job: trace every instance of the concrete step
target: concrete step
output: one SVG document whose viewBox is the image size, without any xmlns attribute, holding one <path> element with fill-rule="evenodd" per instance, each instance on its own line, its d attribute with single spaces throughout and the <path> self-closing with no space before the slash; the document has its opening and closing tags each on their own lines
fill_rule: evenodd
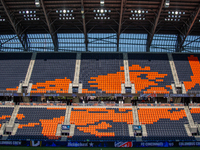
<svg viewBox="0 0 200 150">
<path fill-rule="evenodd" d="M 195 126 L 192 116 L 188 107 L 189 106 L 184 106 L 184 109 L 186 113 L 187 117 L 187 118 L 189 122 L 190 127 L 191 127 Z"/>
<path fill-rule="evenodd" d="M 75 68 L 74 79 L 73 84 L 76 85 L 77 84 L 78 86 L 79 82 L 80 69 L 81 61 L 81 53 L 77 53 L 76 63 Z"/>
<path fill-rule="evenodd" d="M 192 136 L 192 135 L 189 128 L 189 124 L 184 124 L 184 126 L 186 130 L 188 136 Z"/>
<path fill-rule="evenodd" d="M 25 79 L 23 86 L 29 87 L 28 86 L 29 82 L 31 77 L 33 68 L 34 66 L 37 53 L 33 53 L 32 56 L 31 60 L 29 64 L 29 65 Z"/>
<path fill-rule="evenodd" d="M 61 130 L 62 124 L 58 124 L 56 132 L 56 136 L 61 136 Z"/>
<path fill-rule="evenodd" d="M 125 94 L 125 84 L 121 84 L 121 94 Z"/>
<path fill-rule="evenodd" d="M 133 125 L 129 124 L 128 126 L 129 132 L 129 136 L 132 137 L 134 136 L 133 131 Z"/>
<path fill-rule="evenodd" d="M 135 84 L 132 83 L 131 86 L 131 94 L 135 94 L 136 93 L 135 90 Z"/>
<path fill-rule="evenodd" d="M 147 134 L 146 125 L 141 125 L 142 129 L 142 134 L 143 138 L 145 136 L 149 136 Z"/>
<path fill-rule="evenodd" d="M 8 125 L 10 126 L 14 126 L 14 123 L 19 110 L 19 105 L 16 105 L 13 112 Z"/>
<path fill-rule="evenodd" d="M 173 94 L 177 94 L 177 93 L 176 89 L 175 84 L 171 84 L 172 88 L 172 90 Z"/>
<path fill-rule="evenodd" d="M 20 83 L 18 88 L 17 93 L 22 93 L 22 87 L 23 83 Z"/>
<path fill-rule="evenodd" d="M 142 136 L 136 136 L 136 142 L 142 142 Z"/>
<path fill-rule="evenodd" d="M 67 137 L 65 136 L 61 137 L 61 140 L 59 141 L 67 141 Z"/>
<path fill-rule="evenodd" d="M 4 133 L 4 132 L 6 125 L 7 124 L 3 123 L 0 129 L 0 135 L 3 135 Z"/>
<path fill-rule="evenodd" d="M 196 141 L 200 141 L 200 136 L 195 136 Z"/>
<path fill-rule="evenodd" d="M 15 135 L 17 131 L 19 124 L 20 123 L 15 123 L 13 130 L 11 135 Z"/>
<path fill-rule="evenodd" d="M 137 107 L 138 106 L 133 106 L 132 109 L 133 117 L 134 121 L 134 125 L 140 125 L 138 116 Z"/>
<path fill-rule="evenodd" d="M 68 117 L 67 119 L 68 115 L 69 107 L 67 105 L 66 110 L 64 123 L 67 123 L 67 121 Z"/>
<path fill-rule="evenodd" d="M 70 124 L 71 109 L 73 107 L 70 106 L 66 106 L 68 107 L 68 111 L 67 118 L 65 123 Z"/>
<path fill-rule="evenodd" d="M 74 136 L 75 126 L 75 124 L 71 124 L 70 127 L 71 125 L 70 130 L 69 136 Z"/>
<path fill-rule="evenodd" d="M 30 83 L 28 84 L 27 93 L 30 93 L 32 88 L 33 83 Z"/>
<path fill-rule="evenodd" d="M 185 85 L 183 83 L 181 84 L 182 94 L 186 94 L 186 92 Z"/>
<path fill-rule="evenodd" d="M 3 135 L 1 140 L 7 140 L 8 136 L 9 135 Z"/>
<path fill-rule="evenodd" d="M 173 77 L 175 83 L 175 87 L 181 87 L 178 76 L 175 65 L 173 59 L 172 54 L 170 53 L 168 53 L 169 64 L 170 64 L 171 69 Z"/>
</svg>

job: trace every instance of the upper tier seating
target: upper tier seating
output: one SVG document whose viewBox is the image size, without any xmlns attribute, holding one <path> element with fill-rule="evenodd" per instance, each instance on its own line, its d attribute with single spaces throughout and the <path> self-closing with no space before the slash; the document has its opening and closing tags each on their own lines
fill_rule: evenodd
<svg viewBox="0 0 200 150">
<path fill-rule="evenodd" d="M 192 55 L 188 54 L 173 54 L 173 58 L 177 72 L 178 76 L 180 82 L 183 82 L 185 86 L 186 92 L 199 91 L 200 91 L 200 65 L 199 61 L 200 59 L 200 55 L 196 54 Z"/>
<path fill-rule="evenodd" d="M 76 59 L 76 53 L 38 53 L 36 57 L 36 59 L 34 67 L 32 73 L 31 79 L 35 85 L 32 86 L 32 93 L 46 93 L 46 91 L 56 91 L 56 93 L 68 93 L 69 83 L 72 83 L 74 78 L 75 67 Z"/>
<path fill-rule="evenodd" d="M 94 93 L 97 91 L 102 91 L 108 93 L 121 93 L 121 83 L 123 83 L 125 79 L 124 78 L 124 73 L 122 70 L 120 73 L 120 67 L 123 66 L 123 57 L 122 53 L 82 53 L 81 60 L 80 73 L 80 77 L 79 81 L 83 83 L 83 88 L 82 93 Z"/>
<path fill-rule="evenodd" d="M 129 136 L 128 124 L 133 124 L 133 121 L 132 108 L 72 108 L 71 113 L 70 120 L 70 124 L 75 124 L 75 130 L 74 135 L 71 140 L 78 141 L 85 141 L 88 139 L 91 141 L 98 141 L 102 140 L 107 141 L 114 141 L 118 140 L 123 141 L 134 140 L 134 138 Z"/>
<path fill-rule="evenodd" d="M 173 78 L 168 58 L 167 54 L 154 54 L 134 53 L 129 53 L 128 55 L 129 63 L 129 67 L 130 81 L 135 84 L 135 88 L 136 92 L 153 93 L 168 93 L 172 91 L 171 88 L 172 90 L 171 84 L 173 80 Z"/>
<path fill-rule="evenodd" d="M 188 124 L 188 122 L 186 114 L 184 110 L 184 108 L 138 108 L 138 112 L 139 122 L 146 125 L 147 135 L 147 137 L 143 137 L 143 140 L 154 141 L 159 141 L 157 140 L 164 141 L 171 141 L 180 140 L 189 141 L 194 140 L 194 138 L 188 136 L 186 130 L 184 126 L 184 124 Z"/>
<path fill-rule="evenodd" d="M 27 139 L 44 140 L 49 140 L 54 139 L 52 140 L 60 139 L 58 138 L 60 137 L 56 136 L 57 126 L 58 124 L 62 124 L 64 121 L 65 116 L 66 108 L 56 107 L 50 107 L 44 108 L 36 107 L 30 108 L 32 107 L 21 107 L 19 110 L 15 121 L 17 122 L 18 120 L 19 124 L 18 129 L 15 135 L 14 136 L 10 136 L 9 139 L 16 140 L 22 139 L 23 140 Z"/>
<path fill-rule="evenodd" d="M 17 91 L 19 84 L 19 83 L 21 80 L 25 80 L 26 75 L 30 61 L 32 54 L 33 53 L 1 53 L 0 56 L 0 90 L 13 90 Z"/>
<path fill-rule="evenodd" d="M 200 123 L 200 108 L 190 108 L 190 110 L 192 117 L 195 123 L 196 121 L 199 125 Z"/>
<path fill-rule="evenodd" d="M 12 115 L 14 108 L 15 107 L 0 107 L 0 129 L 1 127 L 3 122 L 5 122 L 9 121 Z"/>
</svg>

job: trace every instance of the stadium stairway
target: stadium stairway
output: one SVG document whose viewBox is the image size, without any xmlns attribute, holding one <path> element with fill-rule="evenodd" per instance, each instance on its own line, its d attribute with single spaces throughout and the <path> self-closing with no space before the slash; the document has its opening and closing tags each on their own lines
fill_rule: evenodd
<svg viewBox="0 0 200 150">
<path fill-rule="evenodd" d="M 4 122 L 1 126 L 0 131 L 0 135 L 3 135 L 6 125 Z"/>
<path fill-rule="evenodd" d="M 168 54 L 169 63 L 170 65 L 173 77 L 175 84 L 176 87 L 181 87 L 177 73 L 175 65 L 173 59 L 172 55 L 169 53 Z"/>
<path fill-rule="evenodd" d="M 191 132 L 190 131 L 189 125 L 188 124 L 184 124 L 186 131 L 188 136 L 192 136 Z"/>
<path fill-rule="evenodd" d="M 149 136 L 147 134 L 146 125 L 144 123 L 142 126 L 141 124 L 142 130 L 142 136 L 144 137 Z"/>
<path fill-rule="evenodd" d="M 123 58 L 124 72 L 125 80 L 125 84 L 120 85 L 122 86 L 121 94 L 122 93 L 126 93 L 125 88 L 126 87 L 131 87 L 131 93 L 134 94 L 135 94 L 135 87 L 134 83 L 131 83 L 130 80 L 129 68 L 128 55 L 127 53 L 123 53 Z"/>
<path fill-rule="evenodd" d="M 14 126 L 13 130 L 11 135 L 15 135 L 17 131 L 19 124 L 20 123 L 15 123 Z"/>
<path fill-rule="evenodd" d="M 33 53 L 31 58 L 27 72 L 23 86 L 29 87 L 27 86 L 29 86 L 29 82 L 31 77 L 32 71 L 34 66 L 37 53 Z"/>
<path fill-rule="evenodd" d="M 82 93 L 82 84 L 79 84 L 80 69 L 81 61 L 81 53 L 77 53 L 76 56 L 76 62 L 75 67 L 74 78 L 73 83 L 71 83 L 69 84 L 69 88 L 68 93 L 73 93 L 73 87 L 78 87 L 78 91 L 79 89 L 78 93 Z"/>
<path fill-rule="evenodd" d="M 189 109 L 188 106 L 184 106 L 184 109 L 186 113 L 189 124 L 190 131 L 193 133 L 196 133 L 197 131 L 197 127 L 194 123 L 194 121 L 191 114 Z"/>
<path fill-rule="evenodd" d="M 69 124 L 70 123 L 71 109 L 72 107 L 71 106 L 67 106 L 65 117 L 65 121 L 64 122 L 65 124 Z"/>
<path fill-rule="evenodd" d="M 186 90 L 184 84 L 180 83 L 180 80 L 179 80 L 177 72 L 174 61 L 173 60 L 172 54 L 170 53 L 168 53 L 169 62 L 171 69 L 174 81 L 175 84 L 172 84 L 172 89 L 174 94 L 177 94 L 176 87 L 180 87 L 182 90 L 182 94 L 186 94 Z"/>
<path fill-rule="evenodd" d="M 69 108 L 71 106 L 67 106 L 66 109 L 65 118 L 64 123 L 67 123 L 67 120 Z"/>
<path fill-rule="evenodd" d="M 139 121 L 137 109 L 137 106 L 133 106 L 132 109 L 133 117 L 134 121 L 134 125 L 139 125 L 140 124 Z"/>
<path fill-rule="evenodd" d="M 200 141 L 200 135 L 196 136 L 195 135 L 195 139 L 198 141 Z M 198 131 L 200 131 L 200 124 L 198 124 Z"/>
<path fill-rule="evenodd" d="M 73 86 L 78 86 L 79 84 L 79 79 L 80 71 L 81 57 L 81 53 L 77 53 L 76 60 L 75 72 L 74 77 Z"/>
<path fill-rule="evenodd" d="M 16 105 L 13 112 L 9 122 L 8 126 L 12 126 L 13 128 L 15 120 L 19 110 L 19 105 Z"/>
</svg>

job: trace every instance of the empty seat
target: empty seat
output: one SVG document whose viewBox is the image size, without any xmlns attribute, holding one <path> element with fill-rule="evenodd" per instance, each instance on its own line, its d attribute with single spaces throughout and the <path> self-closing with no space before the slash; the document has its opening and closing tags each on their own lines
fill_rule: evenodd
<svg viewBox="0 0 200 150">
<path fill-rule="evenodd" d="M 36 138 L 41 139 L 56 140 L 60 138 L 61 137 L 56 136 L 57 126 L 58 124 L 62 124 L 64 121 L 66 108 L 54 107 L 56 108 L 49 107 L 45 108 L 33 107 L 21 107 L 18 112 L 16 119 L 19 123 L 18 129 L 15 135 L 14 136 L 10 136 L 10 139 L 38 139 Z"/>
<path fill-rule="evenodd" d="M 121 83 L 124 83 L 125 79 L 124 78 L 124 71 L 119 68 L 123 66 L 123 57 L 122 53 L 117 54 L 111 53 L 82 53 L 81 60 L 80 73 L 80 77 L 79 81 L 84 84 L 83 85 L 82 93 L 94 93 L 99 92 L 112 93 L 121 93 Z"/>
<path fill-rule="evenodd" d="M 146 125 L 147 135 L 148 135 L 146 139 L 145 137 L 144 140 L 164 140 L 162 141 L 171 140 L 173 141 L 178 140 L 188 140 L 195 139 L 188 136 L 186 130 L 184 126 L 184 124 L 188 124 L 188 122 L 186 114 L 184 108 L 139 108 L 138 111 L 139 122 Z"/>
<path fill-rule="evenodd" d="M 91 141 L 98 141 L 103 140 L 107 141 L 124 140 L 134 140 L 134 138 L 129 136 L 128 124 L 133 124 L 133 121 L 132 108 L 72 108 L 71 113 L 70 120 L 70 124 L 75 124 L 75 130 L 74 135 L 71 140 L 77 140 L 79 141 L 88 139 Z"/>
<path fill-rule="evenodd" d="M 178 76 L 179 80 L 179 81 L 183 82 L 185 86 L 186 92 L 189 92 L 200 91 L 200 63 L 199 65 L 200 55 L 198 54 L 193 55 L 185 54 L 172 54 L 174 61 Z"/>
<path fill-rule="evenodd" d="M 35 64 L 32 73 L 31 77 L 31 81 L 33 81 L 33 84 L 31 93 L 45 93 L 48 91 L 53 91 L 57 93 L 68 93 L 69 84 L 73 82 L 74 77 L 76 58 L 76 53 L 38 53 L 36 57 Z"/>
<path fill-rule="evenodd" d="M 157 93 L 159 94 L 170 93 L 172 90 L 171 84 L 173 80 L 173 78 L 168 58 L 167 54 L 152 54 L 136 53 L 138 54 L 129 53 L 128 56 L 129 67 L 130 81 L 135 84 L 135 89 L 137 94 L 138 92 L 151 93 Z"/>
<path fill-rule="evenodd" d="M 12 115 L 14 108 L 15 107 L 0 107 L 0 129 L 1 127 L 3 122 L 5 122 L 9 121 Z"/>
<path fill-rule="evenodd" d="M 8 90 L 17 91 L 19 84 L 20 81 L 25 79 L 29 64 L 31 59 L 32 53 L 1 53 L 0 58 L 0 79 L 0 90 Z"/>
</svg>

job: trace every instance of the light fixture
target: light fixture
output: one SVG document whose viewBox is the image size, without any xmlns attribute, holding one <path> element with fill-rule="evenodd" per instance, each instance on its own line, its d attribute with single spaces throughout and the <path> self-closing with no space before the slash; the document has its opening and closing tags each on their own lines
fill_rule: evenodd
<svg viewBox="0 0 200 150">
<path fill-rule="evenodd" d="M 165 0 L 165 2 L 164 7 L 167 8 L 168 8 L 170 4 L 170 0 Z"/>
<path fill-rule="evenodd" d="M 105 10 L 101 9 L 101 13 L 105 12 L 103 11 Z"/>
<path fill-rule="evenodd" d="M 35 5 L 36 7 L 40 7 L 40 1 L 39 0 L 35 0 Z"/>
<path fill-rule="evenodd" d="M 138 10 L 139 15 L 141 12 L 141 10 Z"/>
<path fill-rule="evenodd" d="M 84 8 L 85 7 L 81 6 L 81 14 L 84 14 Z"/>
<path fill-rule="evenodd" d="M 100 0 L 100 5 L 103 6 L 104 6 L 104 0 Z"/>
<path fill-rule="evenodd" d="M 64 8 L 63 13 L 66 13 L 66 10 Z"/>
<path fill-rule="evenodd" d="M 27 9 L 26 13 L 28 14 L 29 12 Z"/>
<path fill-rule="evenodd" d="M 166 16 L 165 21 L 180 21 L 180 19 L 175 19 L 177 18 L 181 18 L 181 15 L 185 13 L 181 11 L 176 10 L 178 11 L 168 11 L 168 14 L 170 14 Z"/>
</svg>

